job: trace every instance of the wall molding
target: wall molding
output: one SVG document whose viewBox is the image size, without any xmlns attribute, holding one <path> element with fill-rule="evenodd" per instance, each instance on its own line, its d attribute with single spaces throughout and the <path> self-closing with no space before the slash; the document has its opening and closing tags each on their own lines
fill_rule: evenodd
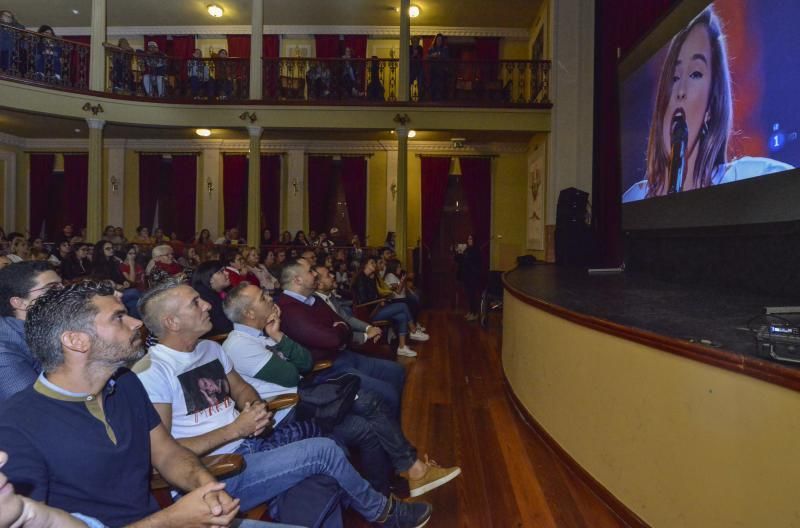
<svg viewBox="0 0 800 528">
<path fill-rule="evenodd" d="M 265 153 L 281 153 L 291 150 L 298 150 L 308 153 L 323 153 L 338 152 L 352 154 L 371 154 L 377 151 L 397 151 L 397 141 L 393 140 L 336 141 L 294 140 L 261 140 L 261 151 Z M 164 140 L 146 139 L 129 139 L 112 138 L 104 140 L 104 147 L 124 148 L 136 150 L 165 152 L 174 151 L 201 151 L 207 149 L 217 149 L 223 152 L 247 152 L 249 148 L 249 140 L 191 139 L 168 139 Z M 409 151 L 419 154 L 444 155 L 452 156 L 465 155 L 478 155 L 519 154 L 526 153 L 528 149 L 527 143 L 485 143 L 468 144 L 462 148 L 454 149 L 449 141 L 409 141 Z M 78 138 L 26 138 L 0 133 L 0 143 L 25 149 L 60 150 L 88 150 L 88 139 Z"/>
<path fill-rule="evenodd" d="M 145 35 L 195 35 L 219 37 L 229 34 L 251 34 L 251 25 L 201 25 L 197 26 L 108 26 L 107 37 L 139 37 Z M 317 34 L 363 34 L 374 37 L 399 38 L 399 26 L 315 25 L 264 25 L 264 34 L 275 34 L 289 36 L 311 36 Z M 529 40 L 530 36 L 529 28 L 489 27 L 416 26 L 411 26 L 411 35 L 433 35 L 440 33 L 452 37 L 498 37 L 515 40 Z M 55 34 L 63 36 L 91 35 L 91 28 L 87 26 L 67 27 L 54 27 Z"/>
</svg>

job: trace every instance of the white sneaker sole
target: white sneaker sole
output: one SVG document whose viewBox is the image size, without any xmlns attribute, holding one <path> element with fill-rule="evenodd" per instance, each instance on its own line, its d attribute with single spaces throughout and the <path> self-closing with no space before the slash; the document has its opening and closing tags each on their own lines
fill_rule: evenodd
<svg viewBox="0 0 800 528">
<path fill-rule="evenodd" d="M 431 338 L 427 335 L 419 335 L 409 334 L 409 338 L 412 340 L 416 341 L 425 342 L 429 340 Z"/>
<path fill-rule="evenodd" d="M 418 353 L 412 350 L 404 351 L 398 348 L 397 353 L 397 355 L 407 357 L 417 357 Z"/>
<path fill-rule="evenodd" d="M 409 497 L 417 497 L 422 495 L 428 492 L 449 482 L 461 474 L 461 469 L 457 467 L 457 470 L 437 480 L 428 483 L 423 486 L 410 490 Z"/>
</svg>

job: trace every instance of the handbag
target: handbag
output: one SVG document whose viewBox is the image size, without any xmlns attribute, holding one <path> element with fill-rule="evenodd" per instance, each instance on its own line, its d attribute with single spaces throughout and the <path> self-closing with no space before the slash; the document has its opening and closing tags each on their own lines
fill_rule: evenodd
<svg viewBox="0 0 800 528">
<path fill-rule="evenodd" d="M 298 387 L 299 401 L 295 411 L 298 420 L 308 420 L 313 418 L 324 431 L 329 431 L 342 420 L 352 407 L 360 387 L 360 377 L 347 373 L 335 378 L 332 378 L 320 383 Z"/>
</svg>

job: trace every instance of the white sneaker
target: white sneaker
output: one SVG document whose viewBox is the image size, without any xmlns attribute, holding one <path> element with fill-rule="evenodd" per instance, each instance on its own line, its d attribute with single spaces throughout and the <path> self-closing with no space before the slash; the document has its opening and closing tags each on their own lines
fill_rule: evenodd
<svg viewBox="0 0 800 528">
<path fill-rule="evenodd" d="M 417 341 L 421 341 L 422 342 L 427 341 L 431 338 L 430 337 L 429 335 L 417 329 L 417 330 L 409 334 L 410 339 Z"/>
<path fill-rule="evenodd" d="M 423 333 L 427 333 L 426 331 L 427 329 L 422 324 L 418 323 L 416 325 L 417 330 Z"/>
<path fill-rule="evenodd" d="M 417 355 L 418 354 L 407 346 L 403 346 L 405 347 L 398 347 L 397 351 L 397 355 L 407 357 L 416 357 Z"/>
</svg>

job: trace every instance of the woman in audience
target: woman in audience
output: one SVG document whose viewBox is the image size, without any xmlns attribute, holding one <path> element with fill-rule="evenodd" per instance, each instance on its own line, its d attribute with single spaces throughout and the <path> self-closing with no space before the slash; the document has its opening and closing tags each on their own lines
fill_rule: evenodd
<svg viewBox="0 0 800 528">
<path fill-rule="evenodd" d="M 62 50 L 61 40 L 57 40 L 53 28 L 47 25 L 41 25 L 37 32 L 42 36 L 39 42 L 36 46 L 35 65 L 35 80 L 60 83 L 62 79 L 62 64 L 61 62 Z"/>
<path fill-rule="evenodd" d="M 244 246 L 239 250 L 242 260 L 240 271 L 244 278 L 244 279 L 250 283 L 262 287 L 261 283 L 257 275 L 252 270 L 251 266 L 259 266 L 259 258 L 257 250 L 251 246 Z"/>
<path fill-rule="evenodd" d="M 249 273 L 254 275 L 257 279 L 261 287 L 269 291 L 273 291 L 280 286 L 279 280 L 274 277 L 270 272 L 266 264 L 267 258 L 265 258 L 263 264 L 259 262 L 259 255 L 255 248 L 248 248 L 244 254 L 245 258 L 245 264 Z M 274 255 L 272 259 L 274 262 Z"/>
<path fill-rule="evenodd" d="M 351 287 L 355 304 L 375 303 L 375 307 L 370 317 L 370 321 L 383 320 L 391 320 L 399 341 L 398 355 L 413 357 L 418 355 L 407 346 L 406 336 L 417 341 L 429 341 L 429 335 L 419 329 L 413 321 L 413 317 L 407 305 L 403 303 L 390 303 L 388 297 L 381 296 L 378 292 L 376 274 L 377 269 L 375 259 L 369 257 L 362 265 L 360 272 L 356 276 Z"/>
<path fill-rule="evenodd" d="M 178 259 L 178 263 L 184 268 L 193 270 L 197 268 L 202 262 L 199 256 L 195 247 L 189 245 L 186 249 L 183 255 Z"/>
<path fill-rule="evenodd" d="M 214 75 L 217 94 L 220 100 L 226 100 L 230 98 L 233 92 L 233 76 L 235 66 L 232 62 L 228 60 L 228 53 L 226 49 L 220 49 L 214 61 Z"/>
<path fill-rule="evenodd" d="M 124 235 L 124 231 L 122 227 L 114 227 L 114 233 L 111 240 L 115 247 L 115 249 L 120 249 L 127 244 L 127 240 Z"/>
<path fill-rule="evenodd" d="M 89 244 L 83 243 L 79 243 L 72 246 L 72 250 L 62 262 L 62 278 L 68 281 L 86 277 L 90 274 L 92 264 L 88 257 Z"/>
<path fill-rule="evenodd" d="M 354 234 L 351 239 L 350 260 L 352 262 L 362 262 L 364 255 L 364 251 L 361 245 L 360 239 L 358 235 Z"/>
<path fill-rule="evenodd" d="M 145 272 L 144 267 L 137 262 L 138 252 L 138 247 L 134 244 L 130 244 L 124 247 L 125 255 L 125 259 L 120 264 L 120 270 L 128 283 L 141 291 L 146 290 Z"/>
<path fill-rule="evenodd" d="M 122 272 L 120 267 L 122 262 L 114 253 L 113 245 L 110 241 L 102 240 L 95 244 L 95 257 L 92 262 L 92 269 L 91 276 L 97 280 L 107 280 L 114 283 L 114 287 L 117 291 L 122 292 L 122 296 L 121 300 L 132 317 L 140 318 L 137 304 L 140 297 L 140 292 L 131 286 L 131 282 L 129 282 Z"/>
<path fill-rule="evenodd" d="M 6 256 L 13 262 L 20 262 L 24 260 L 28 260 L 30 252 L 30 247 L 28 241 L 22 236 L 13 237 L 10 247 L 10 251 Z"/>
<path fill-rule="evenodd" d="M 260 244 L 263 248 L 263 246 L 271 246 L 276 244 L 274 240 L 270 228 L 266 228 L 262 231 Z"/>
<path fill-rule="evenodd" d="M 107 225 L 104 229 L 102 239 L 111 242 L 114 236 L 114 226 L 110 225 Z"/>
<path fill-rule="evenodd" d="M 282 232 L 279 243 L 282 246 L 288 246 L 292 244 L 293 239 L 291 234 L 289 230 Z"/>
<path fill-rule="evenodd" d="M 234 249 L 232 249 L 225 252 L 222 259 L 222 264 L 224 265 L 229 277 L 230 284 L 233 288 L 245 279 L 246 274 L 244 260 L 241 254 Z"/>
<path fill-rule="evenodd" d="M 211 235 L 209 229 L 202 229 L 192 242 L 197 246 L 208 246 L 213 245 L 213 240 L 211 239 Z"/>
<path fill-rule="evenodd" d="M 154 230 L 152 238 L 155 244 L 160 244 L 171 241 L 171 238 L 164 233 L 163 229 L 159 227 Z"/>
<path fill-rule="evenodd" d="M 170 277 L 176 277 L 182 275 L 184 271 L 182 267 L 175 261 L 173 248 L 169 245 L 163 244 L 153 248 L 152 253 L 152 257 L 145 270 L 150 286 Z"/>
<path fill-rule="evenodd" d="M 153 244 L 153 239 L 150 237 L 148 228 L 140 225 L 136 229 L 136 236 L 132 240 L 133 243 L 140 244 L 149 245 Z"/>
<path fill-rule="evenodd" d="M 54 250 L 50 256 L 49 255 L 48 261 L 55 267 L 60 269 L 62 262 L 66 259 L 70 252 L 71 247 L 68 241 L 62 241 Z"/>
<path fill-rule="evenodd" d="M 307 247 L 311 245 L 304 232 L 305 231 L 299 230 L 296 234 L 292 245 Z"/>
<path fill-rule="evenodd" d="M 213 327 L 204 337 L 227 333 L 233 329 L 233 325 L 224 313 L 222 292 L 228 288 L 231 284 L 227 269 L 219 260 L 205 262 L 199 266 L 192 276 L 191 285 L 197 291 L 201 298 L 211 305 L 209 313 Z"/>
</svg>

